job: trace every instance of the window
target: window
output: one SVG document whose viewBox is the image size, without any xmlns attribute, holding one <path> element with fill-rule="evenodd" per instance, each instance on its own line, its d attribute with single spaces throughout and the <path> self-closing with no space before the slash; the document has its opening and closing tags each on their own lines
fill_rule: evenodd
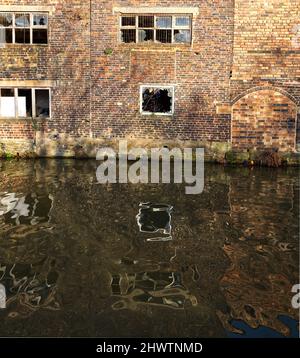
<svg viewBox="0 0 300 358">
<path fill-rule="evenodd" d="M 50 118 L 50 90 L 48 89 L 9 88 L 2 88 L 0 91 L 0 117 L 11 118 Z"/>
<path fill-rule="evenodd" d="M 191 43 L 191 33 L 192 19 L 190 15 L 158 15 L 122 15 L 120 20 L 121 30 L 121 42 L 128 43 L 143 43 L 147 42 L 168 43 Z"/>
<path fill-rule="evenodd" d="M 0 12 L 0 44 L 48 44 L 48 14 L 44 13 L 8 13 Z"/>
<path fill-rule="evenodd" d="M 171 115 L 174 113 L 174 87 L 170 86 L 161 87 L 155 86 L 141 86 L 141 114 L 150 114 Z"/>
</svg>

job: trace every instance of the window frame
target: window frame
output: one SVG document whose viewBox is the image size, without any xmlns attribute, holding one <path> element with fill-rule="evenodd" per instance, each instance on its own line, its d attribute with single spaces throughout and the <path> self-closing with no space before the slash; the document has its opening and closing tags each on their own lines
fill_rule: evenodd
<svg viewBox="0 0 300 358">
<path fill-rule="evenodd" d="M 0 99 L 2 98 L 1 94 L 1 90 L 3 89 L 7 89 L 14 90 L 14 98 L 15 112 L 15 116 L 13 117 L 1 116 L 1 99 L 0 102 L 0 120 L 3 119 L 18 120 L 35 119 L 48 120 L 52 118 L 51 104 L 52 102 L 51 92 L 51 88 L 47 87 L 21 87 L 23 86 L 16 87 L 12 87 L 2 86 L 4 87 L 0 87 Z M 20 90 L 31 90 L 32 112 L 32 116 L 28 117 L 28 116 L 25 117 L 19 116 L 18 103 L 18 91 Z M 49 116 L 45 117 L 37 117 L 36 114 L 36 90 L 48 90 L 49 96 Z"/>
<path fill-rule="evenodd" d="M 183 14 L 164 13 L 150 14 L 145 13 L 141 14 L 119 13 L 119 43 L 128 45 L 133 44 L 139 45 L 144 44 L 150 43 L 147 41 L 139 41 L 139 30 L 153 30 L 153 41 L 149 42 L 154 44 L 175 45 L 180 45 L 191 46 L 193 41 L 193 16 L 191 13 Z M 190 42 L 175 42 L 175 30 L 190 30 Z M 163 42 L 157 41 L 157 30 L 171 30 L 171 42 Z M 129 43 L 122 41 L 122 30 L 135 30 L 136 33 L 135 38 L 135 42 L 131 42 Z M 145 17 L 150 16 L 154 18 L 154 27 L 139 27 L 139 17 Z M 157 17 L 171 17 L 171 27 L 164 27 L 166 28 L 157 27 Z M 176 19 L 181 17 L 186 17 L 190 19 L 190 26 L 176 26 Z M 135 18 L 135 26 L 122 26 L 122 18 L 126 17 Z"/>
<path fill-rule="evenodd" d="M 0 15 L 3 14 L 8 15 L 6 14 L 12 15 L 12 26 L 6 27 L 2 27 L 0 28 L 7 29 L 11 29 L 12 31 L 12 42 L 10 43 L 4 43 L 0 44 L 1 46 L 6 45 L 25 45 L 30 46 L 28 45 L 39 46 L 48 46 L 49 44 L 49 33 L 50 25 L 49 27 L 50 16 L 49 12 L 41 11 L 34 11 L 36 12 L 28 11 L 23 11 L 25 12 L 17 11 L 0 11 Z M 16 30 L 20 30 L 21 29 L 29 29 L 30 33 L 30 42 L 28 43 L 22 43 L 16 42 Z M 37 29 L 46 30 L 47 30 L 47 43 L 34 43 L 33 40 L 33 34 L 34 30 L 39 30 Z M 16 26 L 16 15 L 23 15 L 21 14 L 27 15 L 28 14 L 30 18 L 30 22 L 29 26 L 21 27 Z M 36 16 L 37 15 L 42 15 L 47 16 L 47 25 L 34 25 L 34 16 Z"/>
<path fill-rule="evenodd" d="M 175 110 L 175 85 L 167 85 L 147 84 L 145 85 L 141 85 L 140 88 L 140 114 L 149 116 L 153 115 L 158 116 L 174 116 Z M 154 112 L 149 112 L 143 111 L 143 91 L 150 88 L 165 90 L 171 90 L 172 95 L 172 99 L 171 112 L 166 113 Z"/>
</svg>

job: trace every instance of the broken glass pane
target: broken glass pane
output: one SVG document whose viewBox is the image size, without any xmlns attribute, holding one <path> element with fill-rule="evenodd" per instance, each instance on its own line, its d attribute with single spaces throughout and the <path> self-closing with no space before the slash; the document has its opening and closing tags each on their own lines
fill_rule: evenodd
<svg viewBox="0 0 300 358">
<path fill-rule="evenodd" d="M 172 17 L 170 16 L 168 17 L 157 17 L 156 20 L 156 27 L 159 28 L 171 28 L 172 26 Z"/>
<path fill-rule="evenodd" d="M 0 26 L 0 44 L 11 43 L 12 43 L 12 32 L 13 30 L 8 28 L 4 28 Z"/>
<path fill-rule="evenodd" d="M 190 43 L 191 41 L 191 34 L 190 30 L 175 30 L 174 33 L 174 42 L 177 43 Z"/>
<path fill-rule="evenodd" d="M 49 90 L 45 89 L 41 89 L 39 90 L 35 90 L 36 104 L 36 116 L 38 117 L 42 117 L 46 118 L 49 117 L 50 113 L 50 107 Z"/>
<path fill-rule="evenodd" d="M 30 27 L 30 14 L 16 14 L 15 17 L 15 23 L 16 27 Z"/>
<path fill-rule="evenodd" d="M 21 117 L 32 117 L 32 93 L 31 89 L 19 89 L 18 92 L 18 116 Z"/>
<path fill-rule="evenodd" d="M 15 29 L 15 41 L 16 43 L 25 44 L 30 43 L 30 29 Z"/>
<path fill-rule="evenodd" d="M 0 117 L 16 117 L 15 104 L 14 89 L 1 89 L 0 94 L 1 94 L 0 99 Z"/>
<path fill-rule="evenodd" d="M 156 39 L 158 42 L 165 43 L 172 43 L 172 30 L 157 30 L 156 33 Z"/>
<path fill-rule="evenodd" d="M 12 14 L 6 13 L 0 13 L 0 28 L 3 27 L 11 27 L 13 23 L 13 18 Z"/>
<path fill-rule="evenodd" d="M 189 27 L 190 25 L 190 17 L 186 16 L 181 16 L 183 17 L 176 17 L 175 22 L 175 26 L 178 27 Z"/>
<path fill-rule="evenodd" d="M 122 29 L 121 32 L 121 38 L 122 42 L 127 43 L 131 43 L 136 42 L 136 30 L 134 29 Z"/>
<path fill-rule="evenodd" d="M 136 24 L 136 17 L 134 16 L 126 16 L 121 18 L 121 26 L 125 27 L 126 26 L 135 26 Z"/>
<path fill-rule="evenodd" d="M 145 30 L 139 30 L 139 42 L 153 41 L 154 39 L 154 30 L 149 30 L 143 29 Z"/>
<path fill-rule="evenodd" d="M 173 100 L 172 95 L 172 91 L 167 89 L 151 88 L 146 88 L 143 92 L 143 99 L 142 108 L 143 112 L 158 113 L 172 113 L 172 102 Z"/>
<path fill-rule="evenodd" d="M 37 15 L 33 15 L 33 25 L 36 26 L 47 26 L 48 24 L 48 16 L 44 14 L 35 14 Z"/>
<path fill-rule="evenodd" d="M 48 30 L 46 29 L 33 29 L 33 44 L 47 44 L 48 42 Z"/>
<path fill-rule="evenodd" d="M 139 16 L 139 27 L 142 28 L 153 28 L 154 26 L 154 16 Z"/>
</svg>

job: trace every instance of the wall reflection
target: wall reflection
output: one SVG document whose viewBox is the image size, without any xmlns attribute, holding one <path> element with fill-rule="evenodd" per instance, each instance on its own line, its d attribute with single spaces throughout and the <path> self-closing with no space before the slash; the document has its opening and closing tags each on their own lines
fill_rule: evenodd
<svg viewBox="0 0 300 358">
<path fill-rule="evenodd" d="M 21 335 L 38 335 L 41 330 L 41 317 L 47 317 L 47 335 L 136 336 L 141 332 L 147 336 L 159 337 L 170 336 L 203 337 L 246 336 L 246 328 L 252 335 L 263 336 L 266 327 L 272 332 L 287 336 L 291 334 L 290 327 L 281 316 L 296 320 L 298 312 L 291 308 L 291 287 L 299 281 L 299 189 L 298 170 L 293 168 L 273 170 L 206 166 L 205 191 L 200 196 L 186 196 L 181 185 L 98 185 L 95 176 L 97 163 L 93 161 L 42 161 L 0 164 L 0 283 L 5 289 L 5 308 L 0 310 L 0 335 L 13 335 L 17 328 Z M 23 321 L 17 317 L 27 317 Z"/>
</svg>

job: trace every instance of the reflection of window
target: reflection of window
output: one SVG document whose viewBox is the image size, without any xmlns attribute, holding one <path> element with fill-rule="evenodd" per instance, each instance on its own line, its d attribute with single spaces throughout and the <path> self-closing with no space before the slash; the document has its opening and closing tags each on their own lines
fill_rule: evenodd
<svg viewBox="0 0 300 358">
<path fill-rule="evenodd" d="M 0 117 L 13 118 L 46 118 L 50 117 L 50 93 L 49 89 L 38 89 L 18 88 L 20 89 L 12 88 L 5 89 L 1 88 L 0 91 Z"/>
<path fill-rule="evenodd" d="M 155 86 L 141 86 L 141 114 L 151 114 L 172 115 L 174 112 L 174 87 L 170 86 L 165 86 L 161 87 Z"/>
<path fill-rule="evenodd" d="M 48 14 L 42 13 L 8 13 L 0 12 L 0 44 L 16 43 L 17 44 L 48 44 Z"/>
<path fill-rule="evenodd" d="M 191 16 L 187 15 L 161 15 L 157 16 L 149 15 L 122 15 L 120 20 L 121 28 L 121 42 L 130 43 L 141 43 L 151 41 L 151 42 L 166 43 L 191 43 Z"/>
</svg>

